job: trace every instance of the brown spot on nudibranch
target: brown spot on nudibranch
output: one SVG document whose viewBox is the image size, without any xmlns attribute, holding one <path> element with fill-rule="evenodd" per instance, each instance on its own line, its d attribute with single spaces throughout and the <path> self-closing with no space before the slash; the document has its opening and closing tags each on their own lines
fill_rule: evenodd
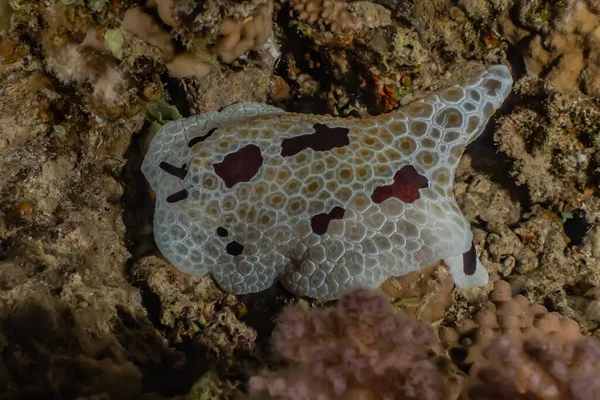
<svg viewBox="0 0 600 400">
<path fill-rule="evenodd" d="M 227 155 L 221 163 L 214 164 L 214 168 L 217 175 L 224 181 L 227 188 L 231 188 L 238 183 L 248 181 L 257 174 L 263 162 L 263 158 L 259 147 L 255 145 L 248 145 L 248 146 Z"/>
<path fill-rule="evenodd" d="M 397 198 L 406 203 L 412 203 L 420 197 L 418 189 L 423 189 L 428 187 L 428 182 L 427 178 L 419 174 L 413 166 L 408 165 L 403 167 L 394 174 L 394 182 L 390 185 L 378 187 L 376 188 L 370 198 L 376 203 L 379 204 L 391 197 Z"/>
<path fill-rule="evenodd" d="M 472 275 L 476 272 L 477 262 L 477 257 L 475 247 L 473 243 L 471 247 L 467 252 L 463 253 L 463 272 L 467 275 Z"/>
<path fill-rule="evenodd" d="M 312 134 L 297 136 L 292 138 L 284 139 L 282 142 L 281 156 L 285 157 L 297 154 L 304 150 L 309 148 L 315 151 L 326 151 L 334 148 L 346 146 L 350 143 L 348 137 L 349 129 L 340 127 L 331 128 L 324 124 L 315 124 L 312 128 L 316 131 Z"/>
<path fill-rule="evenodd" d="M 352 170 L 349 168 L 342 168 L 339 172 L 339 176 L 342 181 L 347 181 L 351 179 L 352 177 Z"/>
<path fill-rule="evenodd" d="M 222 227 L 218 227 L 216 231 L 217 235 L 221 237 L 226 237 L 228 235 L 228 231 L 224 228 Z"/>
<path fill-rule="evenodd" d="M 341 207 L 335 207 L 328 213 L 323 213 L 315 215 L 311 218 L 311 226 L 312 230 L 315 234 L 322 235 L 327 231 L 330 221 L 336 219 L 342 219 L 345 213 L 345 209 Z"/>
</svg>

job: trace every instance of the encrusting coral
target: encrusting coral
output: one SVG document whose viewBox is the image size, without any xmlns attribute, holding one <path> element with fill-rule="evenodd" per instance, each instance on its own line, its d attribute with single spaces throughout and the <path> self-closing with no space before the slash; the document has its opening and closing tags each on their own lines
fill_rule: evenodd
<svg viewBox="0 0 600 400">
<path fill-rule="evenodd" d="M 288 369 L 275 372 L 264 372 L 249 379 L 249 390 L 252 395 L 266 395 L 280 400 L 339 399 L 351 400 L 404 399 L 435 400 L 441 398 L 442 388 L 433 350 L 437 341 L 432 330 L 428 325 L 414 321 L 402 313 L 395 313 L 387 298 L 378 292 L 357 288 L 341 299 L 336 308 L 320 310 L 308 310 L 305 306 L 297 305 L 286 308 L 279 318 L 273 340 L 276 351 L 292 364 Z"/>
<path fill-rule="evenodd" d="M 348 10 L 348 5 L 345 0 L 290 0 L 290 3 L 298 13 L 300 19 L 312 24 L 320 20 L 327 25 L 330 26 L 332 31 L 339 32 L 349 30 L 354 30 L 360 28 L 361 24 L 359 20 Z"/>
</svg>

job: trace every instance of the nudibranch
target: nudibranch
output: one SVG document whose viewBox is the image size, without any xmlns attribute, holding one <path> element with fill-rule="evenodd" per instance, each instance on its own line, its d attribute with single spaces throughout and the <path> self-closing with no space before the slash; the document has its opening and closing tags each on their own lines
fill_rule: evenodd
<svg viewBox="0 0 600 400">
<path fill-rule="evenodd" d="M 354 286 L 377 287 L 388 277 L 404 275 L 444 259 L 457 287 L 486 285 L 488 273 L 477 257 L 469 224 L 457 206 L 453 193 L 454 172 L 466 146 L 480 135 L 488 121 L 511 91 L 512 77 L 506 65 L 491 66 L 466 83 L 442 90 L 387 114 L 361 119 L 291 113 L 269 105 L 254 103 L 237 103 L 224 109 L 166 123 L 155 135 L 143 162 L 142 171 L 156 194 L 154 237 L 160 251 L 180 271 L 191 274 L 211 274 L 221 288 L 236 295 L 261 291 L 280 280 L 286 288 L 297 295 L 323 299 L 337 299 Z"/>
</svg>

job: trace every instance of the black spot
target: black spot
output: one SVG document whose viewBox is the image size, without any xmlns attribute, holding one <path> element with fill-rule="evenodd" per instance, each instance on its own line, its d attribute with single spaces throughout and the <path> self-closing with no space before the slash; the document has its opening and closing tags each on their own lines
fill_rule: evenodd
<svg viewBox="0 0 600 400">
<path fill-rule="evenodd" d="M 180 168 L 166 162 L 161 162 L 159 165 L 160 168 L 166 172 L 183 180 L 187 174 L 186 166 L 188 166 L 185 164 Z"/>
<path fill-rule="evenodd" d="M 241 244 L 235 241 L 232 241 L 226 245 L 226 252 L 232 256 L 236 256 L 241 254 L 244 248 Z"/>
<path fill-rule="evenodd" d="M 316 151 L 325 151 L 330 150 L 336 147 L 341 147 L 349 145 L 349 138 L 348 137 L 349 129 L 340 127 L 331 128 L 324 124 L 316 124 L 312 127 L 316 131 L 311 134 L 299 136 L 282 140 L 282 147 L 281 156 L 292 156 L 306 149 L 310 148 Z"/>
<path fill-rule="evenodd" d="M 196 137 L 192 139 L 188 142 L 188 147 L 192 147 L 196 144 L 202 142 L 212 135 L 217 129 L 216 127 L 211 129 L 205 135 Z"/>
<path fill-rule="evenodd" d="M 228 235 L 228 231 L 224 228 L 222 227 L 218 227 L 216 231 L 217 235 L 221 237 L 226 237 Z"/>
<path fill-rule="evenodd" d="M 243 148 L 236 151 L 225 156 L 221 163 L 214 164 L 215 173 L 223 180 L 227 188 L 231 188 L 238 183 L 248 181 L 257 174 L 263 162 L 263 158 L 259 147 L 255 145 L 248 145 Z"/>
<path fill-rule="evenodd" d="M 167 197 L 166 200 L 169 203 L 174 203 L 185 199 L 189 196 L 187 190 L 183 189 Z"/>
<path fill-rule="evenodd" d="M 328 227 L 330 221 L 334 219 L 342 219 L 345 213 L 345 209 L 341 207 L 335 207 L 328 213 L 323 213 L 315 215 L 311 218 L 311 227 L 314 233 L 319 235 L 323 235 L 327 231 Z"/>
<path fill-rule="evenodd" d="M 463 272 L 469 276 L 474 274 L 476 270 L 477 264 L 477 256 L 475 247 L 473 242 L 471 248 L 467 252 L 463 253 Z"/>
</svg>

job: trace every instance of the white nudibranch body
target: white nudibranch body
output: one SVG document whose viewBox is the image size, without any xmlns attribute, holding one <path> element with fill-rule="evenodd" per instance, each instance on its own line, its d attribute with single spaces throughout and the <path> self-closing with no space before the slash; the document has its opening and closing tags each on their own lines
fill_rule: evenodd
<svg viewBox="0 0 600 400">
<path fill-rule="evenodd" d="M 353 286 L 378 287 L 388 276 L 399 276 L 425 267 L 443 259 L 449 267 L 454 282 L 461 287 L 485 285 L 489 276 L 476 255 L 469 224 L 459 209 L 453 195 L 453 175 L 466 146 L 482 132 L 487 122 L 511 91 L 512 79 L 507 66 L 492 66 L 468 82 L 442 90 L 388 114 L 360 119 L 290 113 L 268 105 L 253 103 L 238 103 L 221 110 L 171 122 L 163 126 L 153 139 L 141 169 L 157 195 L 154 228 L 155 240 L 162 254 L 184 273 L 211 274 L 224 290 L 237 294 L 262 291 L 279 279 L 294 294 L 323 299 L 337 299 Z"/>
</svg>

